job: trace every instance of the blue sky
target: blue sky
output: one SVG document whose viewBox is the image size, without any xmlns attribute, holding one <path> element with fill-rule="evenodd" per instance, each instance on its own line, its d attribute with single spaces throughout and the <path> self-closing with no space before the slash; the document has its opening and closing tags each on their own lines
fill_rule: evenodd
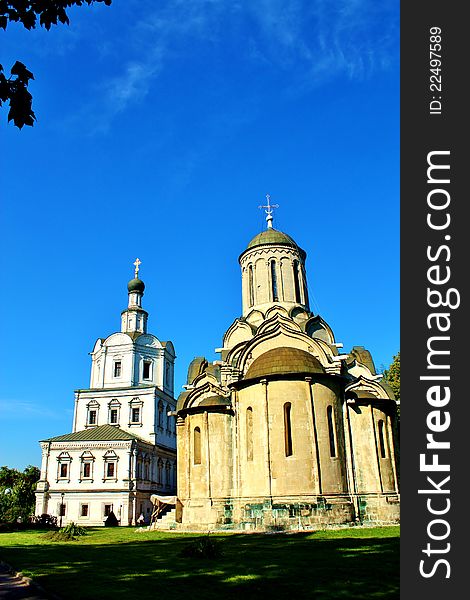
<svg viewBox="0 0 470 600">
<path fill-rule="evenodd" d="M 21 59 L 36 76 L 30 87 L 38 122 L 20 131 L 6 123 L 6 109 L 0 115 L 2 257 L 3 271 L 0 415 L 0 463 L 19 468 L 40 463 L 39 440 L 71 430 L 74 389 L 88 387 L 92 344 L 120 328 L 120 311 L 127 306 L 127 282 L 132 276 L 135 257 L 142 259 L 140 275 L 147 285 L 143 305 L 149 312 L 149 330 L 163 340 L 172 339 L 177 352 L 176 389 L 179 394 L 190 360 L 197 354 L 216 360 L 224 331 L 242 310 L 238 257 L 252 237 L 266 226 L 259 208 L 267 192 L 278 205 L 273 226 L 290 234 L 307 253 L 307 274 L 313 310 L 329 322 L 346 352 L 355 344 L 370 348 L 377 367 L 389 364 L 399 348 L 399 20 L 397 0 L 313 0 L 114 0 L 110 8 L 98 5 L 70 10 L 71 25 L 29 32 L 14 24 L 2 33 L 1 61 L 5 68 Z"/>
</svg>

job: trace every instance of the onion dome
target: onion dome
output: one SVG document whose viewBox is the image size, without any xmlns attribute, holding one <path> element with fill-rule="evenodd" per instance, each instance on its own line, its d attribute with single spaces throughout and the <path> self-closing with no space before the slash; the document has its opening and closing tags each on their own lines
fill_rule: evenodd
<svg viewBox="0 0 470 600">
<path fill-rule="evenodd" d="M 127 285 L 129 293 L 136 292 L 143 294 L 144 292 L 145 286 L 144 282 L 140 279 L 139 278 L 135 278 L 131 280 L 130 280 Z"/>
</svg>

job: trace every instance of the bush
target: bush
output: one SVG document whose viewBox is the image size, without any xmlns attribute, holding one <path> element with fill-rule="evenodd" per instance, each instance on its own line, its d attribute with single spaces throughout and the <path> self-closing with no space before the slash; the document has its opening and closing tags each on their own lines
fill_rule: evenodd
<svg viewBox="0 0 470 600">
<path fill-rule="evenodd" d="M 67 534 L 69 534 L 75 537 L 75 536 L 79 536 L 86 535 L 87 532 L 85 528 L 78 525 L 73 522 L 71 522 L 65 527 L 60 531 L 62 531 Z"/>
<path fill-rule="evenodd" d="M 58 528 L 58 521 L 57 517 L 49 514 L 45 514 L 34 516 L 32 516 L 30 521 L 31 525 L 36 526 L 41 528 L 45 527 L 50 528 Z"/>
<path fill-rule="evenodd" d="M 210 538 L 209 535 L 203 538 L 198 538 L 185 546 L 181 553 L 181 557 L 187 557 L 206 558 L 213 559 L 222 556 L 222 552 L 218 541 Z"/>
<path fill-rule="evenodd" d="M 44 535 L 45 539 L 50 539 L 56 541 L 75 541 L 77 537 L 84 535 L 87 533 L 86 529 L 72 522 L 65 527 L 57 531 L 49 532 Z"/>
</svg>

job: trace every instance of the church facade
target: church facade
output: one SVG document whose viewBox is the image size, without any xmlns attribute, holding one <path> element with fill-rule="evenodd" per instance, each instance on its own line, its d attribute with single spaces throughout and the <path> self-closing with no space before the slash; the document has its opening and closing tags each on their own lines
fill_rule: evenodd
<svg viewBox="0 0 470 600">
<path fill-rule="evenodd" d="M 396 458 L 396 403 L 392 391 L 376 372 L 370 352 L 358 345 L 344 354 L 329 325 L 310 310 L 305 266 L 306 254 L 290 236 L 273 228 L 271 207 L 268 200 L 268 228 L 254 237 L 240 256 L 242 299 L 242 315 L 234 321 L 224 335 L 219 360 L 211 363 L 203 357 L 196 357 L 189 366 L 187 382 L 177 402 L 177 492 L 176 529 L 246 529 L 307 528 L 334 524 L 368 522 L 393 522 L 399 520 L 399 496 Z"/>
<path fill-rule="evenodd" d="M 141 307 L 145 286 L 138 276 L 140 262 L 137 258 L 134 278 L 128 284 L 128 306 L 121 314 L 121 331 L 104 338 L 97 339 L 92 354 L 90 388 L 76 390 L 72 432 L 41 441 L 42 456 L 41 475 L 36 494 L 36 514 L 52 514 L 63 524 L 73 521 L 82 525 L 102 525 L 112 512 L 120 525 L 134 525 L 141 514 L 149 523 L 152 507 L 151 494 L 173 494 L 176 488 L 176 435 L 174 418 L 167 415 L 176 408 L 173 389 L 175 352 L 172 342 L 162 342 L 155 336 L 147 332 L 148 313 Z"/>
</svg>

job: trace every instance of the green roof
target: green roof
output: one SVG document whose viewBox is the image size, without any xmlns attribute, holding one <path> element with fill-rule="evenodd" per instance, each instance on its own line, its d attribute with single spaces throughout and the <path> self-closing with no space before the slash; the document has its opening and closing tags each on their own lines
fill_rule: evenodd
<svg viewBox="0 0 470 600">
<path fill-rule="evenodd" d="M 263 245 L 279 245 L 291 247 L 297 249 L 304 260 L 305 258 L 305 253 L 290 236 L 280 231 L 273 228 L 269 228 L 256 235 L 249 243 L 246 250 L 249 250 L 255 247 Z"/>
<path fill-rule="evenodd" d="M 269 350 L 253 361 L 245 375 L 245 379 L 257 378 L 272 375 L 287 375 L 297 373 L 318 373 L 323 374 L 324 370 L 319 360 L 312 355 L 300 349 L 288 347 L 280 347 Z"/>
<path fill-rule="evenodd" d="M 291 237 L 284 233 L 278 230 L 271 228 L 272 229 L 267 229 L 256 235 L 250 242 L 246 248 L 250 248 L 264 244 L 278 244 L 289 245 L 294 247 L 298 247 L 296 243 Z"/>
<path fill-rule="evenodd" d="M 41 441 L 59 442 L 64 441 L 109 441 L 141 439 L 138 436 L 122 430 L 116 426 L 108 425 L 103 425 L 101 426 L 95 427 L 80 431 L 50 438 Z"/>
</svg>

